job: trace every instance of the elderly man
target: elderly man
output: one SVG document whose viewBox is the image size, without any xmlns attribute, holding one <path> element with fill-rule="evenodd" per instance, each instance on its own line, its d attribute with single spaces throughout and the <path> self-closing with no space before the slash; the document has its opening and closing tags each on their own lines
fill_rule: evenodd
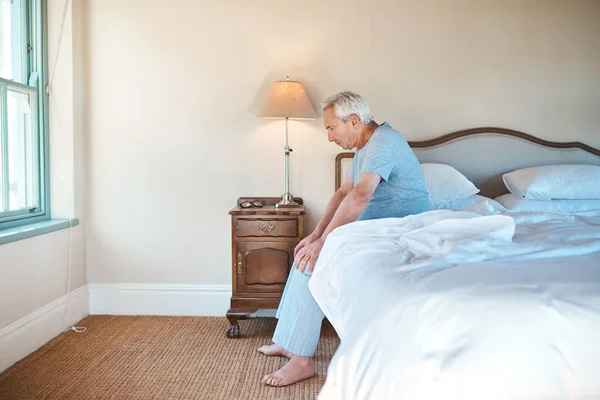
<svg viewBox="0 0 600 400">
<path fill-rule="evenodd" d="M 316 349 L 324 315 L 310 293 L 308 285 L 313 269 L 327 236 L 337 227 L 359 220 L 407 216 L 431 210 L 428 195 L 419 162 L 404 137 L 388 123 L 378 124 L 373 120 L 369 107 L 362 97 L 352 92 L 343 92 L 326 99 L 322 104 L 325 127 L 328 133 L 328 139 L 346 150 L 357 148 L 350 176 L 336 192 L 327 205 L 324 215 L 313 232 L 301 241 L 295 249 L 295 259 L 276 316 L 279 320 L 272 340 L 273 344 L 257 349 L 268 356 L 280 355 L 289 358 L 288 363 L 279 370 L 264 377 L 263 383 L 273 386 L 285 386 L 316 375 L 315 367 L 311 358 Z"/>
</svg>

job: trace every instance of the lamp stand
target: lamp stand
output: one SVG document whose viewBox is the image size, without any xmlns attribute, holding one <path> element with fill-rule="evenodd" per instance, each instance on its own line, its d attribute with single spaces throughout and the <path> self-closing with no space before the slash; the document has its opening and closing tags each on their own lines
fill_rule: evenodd
<svg viewBox="0 0 600 400">
<path fill-rule="evenodd" d="M 289 181 L 290 159 L 290 154 L 293 150 L 289 147 L 288 124 L 288 118 L 286 118 L 286 135 L 285 158 L 285 192 L 282 196 L 280 201 L 276 205 L 277 208 L 289 208 L 298 207 L 299 205 L 293 198 L 289 191 Z"/>
</svg>

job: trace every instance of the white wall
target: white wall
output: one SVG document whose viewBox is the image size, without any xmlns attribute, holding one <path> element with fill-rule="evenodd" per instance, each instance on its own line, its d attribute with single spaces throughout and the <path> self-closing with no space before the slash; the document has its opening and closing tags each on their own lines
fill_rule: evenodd
<svg viewBox="0 0 600 400">
<path fill-rule="evenodd" d="M 316 107 L 323 97 L 348 88 L 365 95 L 378 122 L 389 121 L 410 140 L 428 139 L 451 131 L 481 126 L 508 127 L 554 141 L 581 141 L 600 148 L 600 2 L 591 0 L 487 1 L 478 0 L 396 1 L 271 1 L 263 0 L 151 2 L 144 0 L 87 0 L 83 19 L 86 87 L 85 108 L 87 147 L 87 253 L 89 283 L 150 283 L 229 284 L 231 275 L 230 224 L 228 212 L 239 196 L 279 196 L 283 191 L 284 122 L 259 120 L 254 117 L 274 79 L 301 79 Z M 321 120 L 310 122 L 291 122 L 292 194 L 303 197 L 309 209 L 309 228 L 313 228 L 333 190 L 334 155 L 342 150 L 327 142 Z"/>
<path fill-rule="evenodd" d="M 85 246 L 84 189 L 83 175 L 79 171 L 83 166 L 83 130 L 74 124 L 74 99 L 79 90 L 73 76 L 81 76 L 82 64 L 73 57 L 73 39 L 80 27 L 73 22 L 71 5 L 67 9 L 64 32 L 60 48 L 58 39 L 65 1 L 50 0 L 48 4 L 49 12 L 48 30 L 50 74 L 54 77 L 50 98 L 51 166 L 51 191 L 52 213 L 54 218 L 80 217 L 80 226 L 6 244 L 0 246 L 0 329 L 13 323 L 86 284 Z M 80 3 L 76 3 L 75 12 L 79 13 Z M 3 338 L 0 334 L 0 345 Z M 70 277 L 66 274 L 70 270 Z"/>
</svg>

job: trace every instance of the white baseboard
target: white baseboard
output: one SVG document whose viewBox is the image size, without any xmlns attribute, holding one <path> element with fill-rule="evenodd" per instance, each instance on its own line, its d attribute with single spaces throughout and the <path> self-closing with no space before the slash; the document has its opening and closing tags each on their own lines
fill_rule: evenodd
<svg viewBox="0 0 600 400">
<path fill-rule="evenodd" d="M 84 285 L 37 310 L 4 327 L 0 328 L 0 373 L 4 370 L 36 350 L 82 319 L 89 315 L 89 305 L 88 286 Z"/>
<path fill-rule="evenodd" d="M 90 314 L 95 315 L 150 315 L 173 316 L 224 316 L 229 308 L 231 293 L 231 285 L 180 285 L 158 284 L 111 284 L 89 283 L 90 301 Z"/>
</svg>

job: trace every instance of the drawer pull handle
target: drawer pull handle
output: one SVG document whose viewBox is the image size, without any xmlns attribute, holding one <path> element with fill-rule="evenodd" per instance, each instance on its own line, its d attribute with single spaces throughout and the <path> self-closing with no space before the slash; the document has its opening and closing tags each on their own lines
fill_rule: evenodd
<svg viewBox="0 0 600 400">
<path fill-rule="evenodd" d="M 242 254 L 240 253 L 238 253 L 237 262 L 237 267 L 238 275 L 241 275 L 243 271 L 242 256 Z"/>
<path fill-rule="evenodd" d="M 268 222 L 262 222 L 259 224 L 259 228 L 264 234 L 268 234 L 267 235 L 272 233 L 275 227 L 276 226 L 272 223 Z"/>
</svg>

